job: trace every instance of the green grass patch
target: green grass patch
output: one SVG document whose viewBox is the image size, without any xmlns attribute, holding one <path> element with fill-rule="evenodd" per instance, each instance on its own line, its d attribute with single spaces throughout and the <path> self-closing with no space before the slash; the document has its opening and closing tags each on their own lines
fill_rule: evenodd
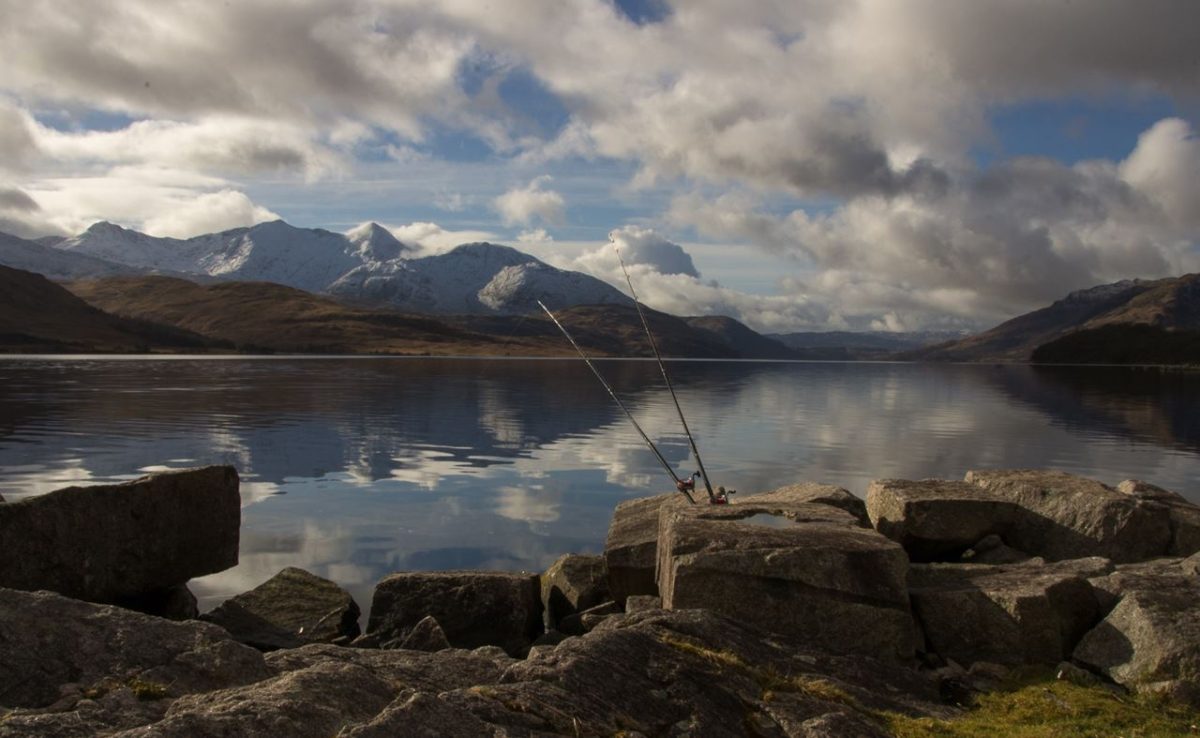
<svg viewBox="0 0 1200 738">
<path fill-rule="evenodd" d="M 1200 735 L 1200 713 L 1151 697 L 1120 697 L 1100 687 L 1083 687 L 1043 676 L 1028 679 L 1005 690 L 979 695 L 976 705 L 962 716 L 946 720 L 919 718 L 890 714 L 884 717 L 891 732 L 898 738 L 1121 738 L 1170 738 Z"/>
<path fill-rule="evenodd" d="M 159 683 L 135 677 L 128 681 L 126 684 L 139 701 L 153 701 L 167 698 L 169 694 L 167 687 Z"/>
</svg>

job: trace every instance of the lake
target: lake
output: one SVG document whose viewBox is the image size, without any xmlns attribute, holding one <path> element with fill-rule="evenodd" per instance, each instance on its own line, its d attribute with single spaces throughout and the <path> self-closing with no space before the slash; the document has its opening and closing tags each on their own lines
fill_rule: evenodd
<svg viewBox="0 0 1200 738">
<path fill-rule="evenodd" d="M 671 482 L 612 400 L 579 360 L 340 358 L 147 358 L 29 357 L 0 359 L 0 491 L 10 501 L 69 485 L 120 481 L 151 470 L 219 463 L 236 465 L 242 477 L 243 523 L 240 566 L 191 583 L 204 608 L 257 585 L 287 565 L 301 567 L 346 586 L 366 610 L 374 583 L 392 571 L 464 568 L 541 570 L 563 552 L 600 552 L 613 506 L 623 499 L 670 491 Z M 1200 374 L 1149 369 L 839 363 L 671 361 L 669 367 L 712 481 L 748 494 L 807 479 L 841 486 L 861 496 L 874 478 L 960 478 L 969 468 L 1057 468 L 1113 483 L 1137 477 L 1200 499 Z M 646 361 L 602 361 L 597 364 L 682 477 L 697 468 L 656 365 Z"/>
</svg>

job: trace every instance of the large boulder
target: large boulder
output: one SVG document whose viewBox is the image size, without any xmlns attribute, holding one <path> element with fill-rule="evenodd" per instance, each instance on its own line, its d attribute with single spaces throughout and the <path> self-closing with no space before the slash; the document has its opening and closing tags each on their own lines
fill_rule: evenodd
<svg viewBox="0 0 1200 738">
<path fill-rule="evenodd" d="M 1000 498 L 1015 503 L 1022 511 L 1007 531 L 998 531 L 1008 544 L 1028 553 L 1054 561 L 1100 555 L 1117 563 L 1133 562 L 1164 555 L 1171 545 L 1171 515 L 1165 506 L 1124 494 L 1097 481 L 1055 471 L 1021 470 L 968 471 L 965 480 Z"/>
<path fill-rule="evenodd" d="M 914 654 L 915 634 L 906 585 L 908 559 L 901 547 L 872 530 L 863 528 L 852 514 L 827 505 L 808 503 L 789 504 L 786 514 L 777 515 L 752 505 L 663 510 L 659 540 L 658 583 L 664 609 L 704 608 L 767 630 L 809 641 L 834 652 L 865 654 L 886 659 L 908 659 Z"/>
<path fill-rule="evenodd" d="M 1052 666 L 1068 658 L 1081 637 L 1101 619 L 1102 611 L 1087 579 L 1110 572 L 1113 565 L 1105 559 L 1095 558 L 1049 564 L 1038 562 L 998 566 L 966 564 L 913 564 L 908 575 L 913 612 L 923 631 L 927 650 L 965 666 L 984 661 L 1008 665 L 1039 664 Z"/>
<path fill-rule="evenodd" d="M 541 596 L 549 625 L 552 629 L 565 617 L 593 607 L 609 599 L 607 570 L 603 556 L 591 555 L 565 554 L 558 559 L 540 576 Z"/>
<path fill-rule="evenodd" d="M 803 482 L 775 489 L 771 491 L 743 497 L 737 501 L 739 507 L 743 505 L 754 505 L 770 508 L 780 504 L 784 505 L 804 503 L 819 503 L 839 508 L 851 514 L 864 528 L 871 525 L 866 506 L 863 500 L 844 489 L 839 487 L 811 482 Z"/>
<path fill-rule="evenodd" d="M 405 638 L 425 616 L 434 616 L 452 646 L 467 648 L 489 645 L 498 646 L 513 655 L 523 652 L 543 631 L 539 576 L 526 573 L 453 571 L 449 572 L 409 572 L 393 574 L 380 582 L 375 589 L 368 624 L 368 634 L 377 634 L 382 642 Z"/>
<path fill-rule="evenodd" d="M 333 582 L 298 568 L 288 567 L 252 590 L 227 600 L 201 618 L 226 629 L 239 641 L 263 650 L 297 647 L 306 643 L 332 642 L 342 638 L 353 638 L 359 635 L 359 607 L 350 594 Z"/>
<path fill-rule="evenodd" d="M 931 561 L 955 559 L 982 539 L 991 535 L 1007 533 L 1019 513 L 1018 505 L 966 482 L 939 480 L 924 480 L 918 481 L 886 479 L 872 482 L 868 488 L 866 507 L 872 524 L 879 532 L 902 545 L 914 561 Z"/>
<path fill-rule="evenodd" d="M 127 483 L 89 487 L 72 487 L 0 505 L 0 538 L 4 543 L 4 555 L 0 557 L 0 586 L 26 590 L 49 590 L 80 599 L 106 603 L 168 589 L 195 577 L 222 571 L 237 564 L 240 526 L 239 480 L 236 470 L 228 465 L 155 473 Z"/>
<path fill-rule="evenodd" d="M 1160 694 L 1200 707 L 1200 579 L 1181 573 L 1144 578 L 1137 585 L 1129 581 L 1118 603 L 1102 622 L 1084 636 L 1074 653 L 1074 660 L 1103 674 L 1120 684 L 1136 691 Z"/>
<path fill-rule="evenodd" d="M 672 508 L 691 505 L 683 495 L 679 492 L 624 501 L 615 508 L 605 544 L 604 555 L 608 576 L 610 596 L 620 604 L 630 595 L 658 595 L 655 574 L 657 551 L 659 512 L 665 506 Z"/>
<path fill-rule="evenodd" d="M 1141 499 L 1160 503 L 1168 508 L 1171 536 L 1171 542 L 1166 554 L 1172 556 L 1188 557 L 1200 551 L 1200 508 L 1176 493 L 1139 480 L 1125 480 L 1118 485 L 1117 491 Z"/>
<path fill-rule="evenodd" d="M 74 684 L 85 690 L 110 677 L 122 685 L 149 685 L 161 688 L 163 696 L 176 696 L 260 680 L 272 675 L 258 651 L 233 641 L 225 631 L 210 624 L 193 621 L 178 623 L 112 606 L 85 603 L 48 592 L 25 592 L 0 588 L 0 707 L 45 707 L 60 699 L 63 685 Z"/>
</svg>

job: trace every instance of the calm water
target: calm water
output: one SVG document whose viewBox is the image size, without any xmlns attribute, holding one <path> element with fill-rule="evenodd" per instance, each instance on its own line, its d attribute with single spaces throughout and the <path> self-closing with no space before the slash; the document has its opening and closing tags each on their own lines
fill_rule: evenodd
<svg viewBox="0 0 1200 738">
<path fill-rule="evenodd" d="M 366 608 L 374 581 L 395 570 L 456 568 L 541 569 L 563 552 L 600 551 L 613 505 L 621 500 L 671 489 L 653 457 L 581 362 L 566 360 L 288 359 L 0 359 L 0 489 L 9 500 L 74 484 L 126 480 L 153 469 L 215 463 L 234 464 L 242 474 L 244 499 L 241 565 L 192 584 L 206 606 L 256 585 L 287 565 L 300 566 L 345 585 Z M 806 479 L 841 485 L 861 495 L 874 477 L 958 477 L 976 467 L 1055 467 L 1115 483 L 1134 476 L 1200 498 L 1200 375 L 1133 369 L 798 363 L 676 362 L 671 370 L 713 482 L 751 493 Z M 600 366 L 667 457 L 685 474 L 696 468 L 654 364 L 614 360 Z"/>
</svg>

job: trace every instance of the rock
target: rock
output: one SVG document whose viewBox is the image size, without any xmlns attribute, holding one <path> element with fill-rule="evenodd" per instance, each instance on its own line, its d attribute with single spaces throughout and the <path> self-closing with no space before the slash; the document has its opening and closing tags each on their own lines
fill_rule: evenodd
<svg viewBox="0 0 1200 738">
<path fill-rule="evenodd" d="M 4 540 L 4 556 L 0 558 L 0 586 L 25 590 L 51 590 L 75 598 L 107 603 L 172 587 L 195 577 L 225 570 L 237 564 L 240 522 L 239 481 L 234 467 L 214 466 L 197 469 L 155 473 L 128 483 L 88 487 L 71 487 L 0 506 L 0 540 Z"/>
<path fill-rule="evenodd" d="M 1173 578 L 1185 573 L 1180 558 L 1162 558 L 1138 563 L 1118 565 L 1107 571 L 1097 572 L 1089 577 L 1089 581 L 1100 605 L 1102 613 L 1106 614 L 1112 610 L 1126 592 L 1138 589 L 1152 589 Z"/>
<path fill-rule="evenodd" d="M 339 733 L 339 738 L 393 738 L 400 736 L 415 738 L 441 738 L 448 735 L 457 738 L 493 738 L 497 735 L 494 729 L 468 711 L 462 709 L 437 695 L 406 689 L 388 706 L 370 722 Z"/>
<path fill-rule="evenodd" d="M 1078 686 L 1087 687 L 1095 686 L 1100 683 L 1099 677 L 1095 674 L 1067 661 L 1058 664 L 1055 668 L 1055 676 L 1056 680 L 1070 682 Z"/>
<path fill-rule="evenodd" d="M 392 683 L 363 667 L 351 663 L 324 662 L 302 670 L 289 672 L 260 683 L 182 697 L 173 703 L 162 720 L 151 725 L 121 734 L 122 738 L 202 738 L 221 736 L 282 736 L 324 738 L 335 735 L 345 726 L 371 720 L 394 699 L 398 690 Z"/>
<path fill-rule="evenodd" d="M 625 612 L 630 613 L 641 612 L 651 610 L 661 609 L 662 605 L 661 598 L 644 595 L 637 595 L 628 597 L 625 603 Z"/>
<path fill-rule="evenodd" d="M 427 616 L 417 623 L 399 645 L 402 649 L 434 652 L 446 649 L 451 647 L 448 639 L 435 618 L 431 616 Z"/>
<path fill-rule="evenodd" d="M 1019 510 L 1013 502 L 1002 499 L 966 482 L 935 480 L 916 481 L 885 479 L 872 482 L 868 488 L 866 507 L 873 525 L 877 531 L 900 544 L 914 561 L 954 560 L 973 545 L 989 536 L 1008 531 Z"/>
<path fill-rule="evenodd" d="M 474 650 L 450 649 L 434 653 L 410 650 L 389 650 L 342 648 L 328 644 L 311 644 L 300 648 L 275 651 L 265 655 L 265 662 L 278 673 L 305 670 L 324 663 L 350 664 L 364 669 L 402 688 L 409 688 L 436 693 L 500 681 L 506 669 L 517 662 L 497 647 L 486 647 Z M 491 649 L 492 653 L 484 653 L 485 649 Z"/>
<path fill-rule="evenodd" d="M 141 594 L 137 596 L 121 598 L 114 604 L 147 614 L 178 621 L 195 619 L 199 616 L 198 603 L 196 598 L 186 585 L 181 584 Z"/>
<path fill-rule="evenodd" d="M 968 471 L 965 480 L 1019 506 L 1022 512 L 1007 531 L 997 531 L 1010 546 L 1050 560 L 1060 560 L 1100 555 L 1117 563 L 1139 561 L 1163 555 L 1168 551 L 1171 539 L 1170 515 L 1166 507 L 1123 494 L 1096 481 L 1060 472 L 1028 470 Z"/>
<path fill-rule="evenodd" d="M 1105 675 L 1122 686 L 1139 692 L 1161 694 L 1200 708 L 1200 581 L 1186 575 L 1160 576 L 1149 586 L 1125 591 L 1118 604 L 1099 625 L 1086 634 L 1074 652 L 1074 661 Z"/>
<path fill-rule="evenodd" d="M 868 655 L 886 659 L 909 659 L 914 654 L 915 634 L 906 585 L 907 559 L 901 547 L 870 529 L 861 528 L 852 514 L 824 504 L 794 504 L 786 517 L 757 514 L 738 519 L 740 515 L 759 509 L 751 504 L 716 508 L 664 510 L 660 538 L 659 588 L 665 610 L 704 608 L 760 628 L 814 643 L 832 651 Z M 781 527 L 771 520 L 784 520 Z"/>
<path fill-rule="evenodd" d="M 330 642 L 342 636 L 357 637 L 360 631 L 358 624 L 360 613 L 358 605 L 347 592 L 332 582 L 298 568 L 288 567 L 254 589 L 227 600 L 201 618 L 227 629 L 237 640 L 263 650 L 297 647 L 306 643 Z"/>
<path fill-rule="evenodd" d="M 566 617 L 559 624 L 559 629 L 566 635 L 577 636 L 589 631 L 597 625 L 605 616 L 622 612 L 621 606 L 614 602 L 610 601 L 584 611 Z"/>
<path fill-rule="evenodd" d="M 541 576 L 541 596 L 549 627 L 554 628 L 562 618 L 598 605 L 608 599 L 608 577 L 604 557 L 596 555 L 591 556 L 566 554 L 554 562 Z"/>
<path fill-rule="evenodd" d="M 966 563 L 996 565 L 1018 563 L 1027 561 L 1033 557 L 1023 552 L 1005 545 L 1003 541 L 998 535 L 992 534 L 979 541 L 962 555 L 961 560 Z"/>
<path fill-rule="evenodd" d="M 608 576 L 610 596 L 622 605 L 629 595 L 658 595 L 655 572 L 657 551 L 659 512 L 662 507 L 691 507 L 686 498 L 677 492 L 657 496 L 624 501 L 615 508 L 606 539 L 604 555 Z"/>
<path fill-rule="evenodd" d="M 458 571 L 454 572 L 413 572 L 393 574 L 379 583 L 375 589 L 367 630 L 380 636 L 383 641 L 404 637 L 425 617 L 433 615 L 453 647 L 472 648 L 483 645 L 497 645 L 512 655 L 522 653 L 543 631 L 539 581 L 537 576 L 524 573 Z"/>
<path fill-rule="evenodd" d="M 1171 543 L 1165 554 L 1186 557 L 1200 552 L 1200 508 L 1178 494 L 1139 480 L 1125 480 L 1118 485 L 1117 491 L 1141 499 L 1157 502 L 1166 506 L 1169 512 L 1171 536 Z"/>
<path fill-rule="evenodd" d="M 769 507 L 776 503 L 819 503 L 839 508 L 853 515 L 863 527 L 871 527 L 870 521 L 864 501 L 843 488 L 810 482 L 803 482 L 739 499 L 738 506 L 749 504 Z"/>
<path fill-rule="evenodd" d="M 571 636 L 556 630 L 552 630 L 543 634 L 536 639 L 532 645 L 534 647 L 554 647 Z"/>
<path fill-rule="evenodd" d="M 59 699 L 61 685 L 75 683 L 86 689 L 111 676 L 124 686 L 135 683 L 160 686 L 165 695 L 174 696 L 260 680 L 272 674 L 257 651 L 232 640 L 225 631 L 210 624 L 194 621 L 178 623 L 113 606 L 90 604 L 48 592 L 30 593 L 0 588 L 0 707 L 44 707 Z"/>
<path fill-rule="evenodd" d="M 1185 574 L 1196 576 L 1200 575 L 1200 553 L 1189 556 L 1188 558 L 1181 562 L 1180 567 Z"/>
<path fill-rule="evenodd" d="M 1088 580 L 1088 575 L 1109 570 L 1112 566 L 1103 558 L 1052 564 L 1030 564 L 999 566 L 960 564 L 913 564 L 908 575 L 913 612 L 921 624 L 927 647 L 944 658 L 968 665 L 981 661 L 1007 665 L 1037 664 L 1054 665 L 1069 657 L 1081 637 L 1103 616 Z"/>
<path fill-rule="evenodd" d="M 355 648 L 377 649 L 382 647 L 382 643 L 378 634 L 363 634 L 353 639 L 349 645 Z"/>
</svg>

